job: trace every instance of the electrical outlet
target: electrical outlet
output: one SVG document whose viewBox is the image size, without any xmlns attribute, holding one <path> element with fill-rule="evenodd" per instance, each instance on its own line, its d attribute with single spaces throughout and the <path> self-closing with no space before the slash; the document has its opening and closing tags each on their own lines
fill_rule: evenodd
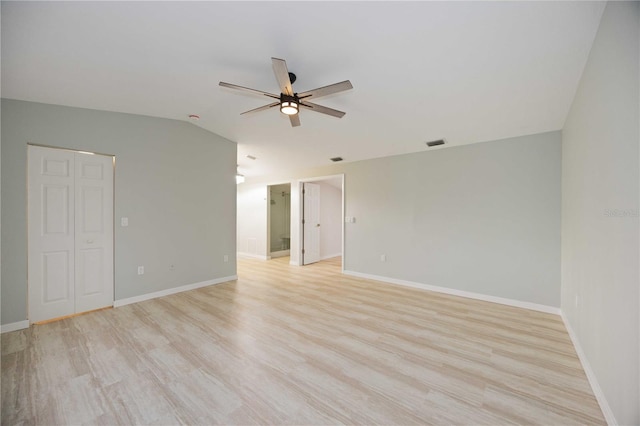
<svg viewBox="0 0 640 426">
<path fill-rule="evenodd" d="M 224 255 L 223 260 L 224 262 L 228 262 L 229 261 L 229 257 L 228 255 Z"/>
<path fill-rule="evenodd" d="M 381 254 L 380 257 L 380 261 L 382 262 L 386 262 L 386 254 Z"/>
<path fill-rule="evenodd" d="M 144 273 L 144 266 L 138 266 L 138 270 L 137 271 L 138 275 L 143 275 Z"/>
</svg>

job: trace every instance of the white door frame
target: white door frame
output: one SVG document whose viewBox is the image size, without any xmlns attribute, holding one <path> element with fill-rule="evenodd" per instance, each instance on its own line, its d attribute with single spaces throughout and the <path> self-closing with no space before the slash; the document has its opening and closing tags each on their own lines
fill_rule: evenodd
<svg viewBox="0 0 640 426">
<path fill-rule="evenodd" d="M 292 233 L 293 235 L 294 226 L 297 232 L 297 249 L 296 251 L 298 260 L 297 264 L 292 261 L 292 264 L 302 266 L 303 233 L 302 222 L 303 207 L 302 198 L 302 183 L 309 182 L 320 182 L 338 177 L 341 179 L 342 202 L 341 231 L 341 249 L 342 253 L 341 270 L 343 273 L 345 269 L 345 199 L 345 173 L 329 175 L 315 177 L 303 178 L 296 181 L 298 196 L 296 201 L 297 205 L 297 216 L 298 220 L 294 223 L 294 217 L 292 214 Z M 293 210 L 295 208 L 293 196 L 291 204 Z M 294 246 L 292 245 L 290 250 L 294 251 Z M 294 189 L 292 184 L 292 194 Z"/>
<path fill-rule="evenodd" d="M 112 281 L 112 301 L 115 301 L 115 171 L 116 159 L 115 155 L 95 152 L 84 150 L 80 150 L 41 144 L 27 143 L 27 152 L 30 146 L 31 147 L 52 149 L 74 153 L 96 155 L 111 157 L 112 161 L 112 186 L 113 190 L 112 195 L 112 226 L 111 230 L 112 263 L 111 273 Z M 29 300 L 31 296 L 29 280 L 27 276 L 27 317 L 29 322 L 32 323 L 30 311 Z M 27 270 L 29 270 L 29 247 L 27 250 Z M 28 202 L 29 194 L 27 194 L 27 205 L 26 207 L 28 216 L 30 211 Z M 27 218 L 27 229 L 29 229 L 29 218 Z M 29 184 L 27 180 L 27 188 L 29 188 Z M 29 176 L 29 172 L 27 172 L 27 177 Z M 27 156 L 28 162 L 30 158 Z"/>
</svg>

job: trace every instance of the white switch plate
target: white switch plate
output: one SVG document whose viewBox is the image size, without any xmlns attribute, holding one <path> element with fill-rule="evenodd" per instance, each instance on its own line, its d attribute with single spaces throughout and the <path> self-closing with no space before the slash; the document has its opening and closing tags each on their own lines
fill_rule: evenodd
<svg viewBox="0 0 640 426">
<path fill-rule="evenodd" d="M 229 260 L 229 259 L 228 255 L 224 255 L 223 260 L 225 261 L 223 262 L 228 262 Z"/>
<path fill-rule="evenodd" d="M 127 227 L 128 225 L 128 217 L 121 217 L 121 226 L 123 227 Z"/>
<path fill-rule="evenodd" d="M 380 257 L 380 261 L 385 262 L 386 262 L 386 254 L 381 254 Z"/>
<path fill-rule="evenodd" d="M 137 269 L 138 275 L 143 275 L 144 273 L 144 266 L 138 266 L 138 271 Z"/>
</svg>

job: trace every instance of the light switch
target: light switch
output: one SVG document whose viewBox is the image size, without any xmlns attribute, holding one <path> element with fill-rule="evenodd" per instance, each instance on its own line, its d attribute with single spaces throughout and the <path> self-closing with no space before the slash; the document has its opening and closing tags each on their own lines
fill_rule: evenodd
<svg viewBox="0 0 640 426">
<path fill-rule="evenodd" d="M 121 226 L 123 227 L 127 227 L 128 225 L 128 217 L 121 217 Z"/>
</svg>

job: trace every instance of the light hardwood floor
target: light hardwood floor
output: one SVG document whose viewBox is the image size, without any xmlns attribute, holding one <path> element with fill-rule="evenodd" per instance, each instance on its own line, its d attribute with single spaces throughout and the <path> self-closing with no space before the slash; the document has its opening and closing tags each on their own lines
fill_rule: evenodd
<svg viewBox="0 0 640 426">
<path fill-rule="evenodd" d="M 560 318 L 552 315 L 345 276 L 341 275 L 339 258 L 304 267 L 288 266 L 288 257 L 270 261 L 240 260 L 239 280 L 109 310 L 89 314 L 2 335 L 2 424 L 349 424 L 488 424 L 541 424 L 545 425 L 606 424 Z"/>
</svg>

